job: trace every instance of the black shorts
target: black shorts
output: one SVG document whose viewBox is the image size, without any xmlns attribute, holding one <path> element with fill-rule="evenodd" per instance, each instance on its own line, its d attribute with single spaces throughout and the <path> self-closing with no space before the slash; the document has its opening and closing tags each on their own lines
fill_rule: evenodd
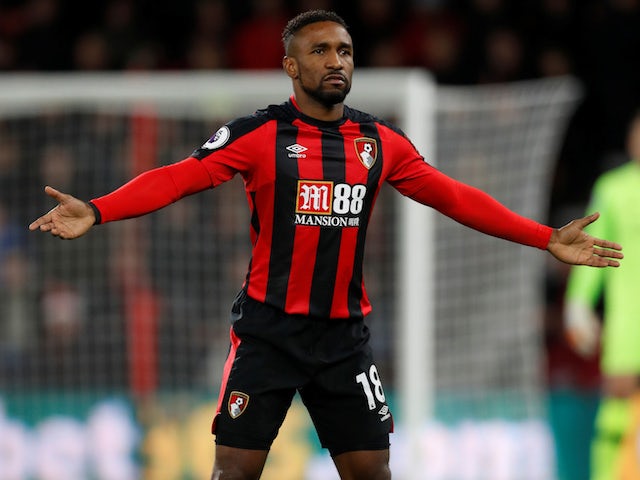
<svg viewBox="0 0 640 480">
<path fill-rule="evenodd" d="M 291 315 L 251 299 L 242 291 L 234 303 L 230 353 L 225 364 L 217 411 L 212 426 L 217 444 L 246 449 L 269 450 L 297 390 L 310 415 L 321 443 L 334 456 L 344 452 L 362 450 L 381 450 L 389 448 L 389 434 L 393 429 L 393 422 L 369 344 L 369 330 L 362 319 L 346 320 L 317 319 L 299 315 Z"/>
</svg>

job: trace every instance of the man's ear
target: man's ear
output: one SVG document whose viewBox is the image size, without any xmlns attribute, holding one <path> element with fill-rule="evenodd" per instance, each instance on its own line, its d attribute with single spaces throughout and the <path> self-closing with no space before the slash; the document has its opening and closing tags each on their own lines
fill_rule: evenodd
<svg viewBox="0 0 640 480">
<path fill-rule="evenodd" d="M 292 57 L 284 56 L 282 63 L 283 64 L 283 68 L 286 74 L 292 79 L 298 78 L 298 71 L 297 64 L 296 60 Z"/>
</svg>

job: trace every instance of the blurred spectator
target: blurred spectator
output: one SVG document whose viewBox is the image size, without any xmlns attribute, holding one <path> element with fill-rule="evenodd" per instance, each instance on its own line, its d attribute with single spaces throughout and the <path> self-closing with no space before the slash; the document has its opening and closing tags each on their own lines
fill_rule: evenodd
<svg viewBox="0 0 640 480">
<path fill-rule="evenodd" d="M 15 49 L 14 44 L 4 40 L 0 37 L 0 71 L 6 71 L 14 69 L 16 66 L 16 62 L 17 58 Z"/>
<path fill-rule="evenodd" d="M 611 0 L 592 3 L 586 12 L 584 28 L 581 63 L 589 66 L 582 72 L 591 89 L 589 93 L 592 97 L 593 107 L 598 110 L 593 115 L 594 128 L 603 143 L 602 148 L 604 153 L 614 149 L 623 150 L 625 141 L 626 123 L 640 103 L 640 62 L 638 61 L 640 49 L 640 2 L 636 0 Z"/>
<path fill-rule="evenodd" d="M 22 35 L 27 27 L 25 7 L 19 2 L 2 2 L 0 5 L 0 38 L 6 39 L 8 43 L 14 43 L 19 36 Z"/>
<path fill-rule="evenodd" d="M 499 27 L 514 26 L 517 22 L 515 14 L 509 11 L 504 0 L 472 0 L 463 2 L 464 6 L 461 10 L 461 14 L 465 21 L 465 38 L 460 59 L 465 71 L 465 77 L 469 83 L 476 83 L 485 57 L 485 46 L 489 33 Z"/>
<path fill-rule="evenodd" d="M 250 15 L 241 20 L 232 31 L 229 46 L 229 64 L 231 68 L 242 69 L 272 69 L 281 67 L 284 52 L 281 40 L 281 33 L 288 20 L 288 12 L 283 0 L 251 0 Z"/>
<path fill-rule="evenodd" d="M 60 144 L 50 143 L 46 145 L 42 154 L 41 169 L 41 185 L 48 185 L 61 184 L 69 188 L 75 188 L 75 182 L 76 162 L 67 146 Z"/>
<path fill-rule="evenodd" d="M 571 75 L 574 73 L 573 64 L 570 55 L 563 47 L 554 45 L 549 45 L 540 49 L 537 53 L 535 69 L 536 75 L 540 77 L 553 77 Z"/>
<path fill-rule="evenodd" d="M 104 71 L 114 69 L 114 61 L 109 40 L 101 31 L 93 30 L 81 34 L 76 40 L 73 51 L 73 66 L 74 70 L 83 71 Z"/>
<path fill-rule="evenodd" d="M 377 68 L 401 68 L 407 65 L 401 53 L 401 51 L 396 43 L 388 40 L 380 40 L 367 46 L 366 51 L 367 61 L 366 63 L 368 67 Z"/>
<path fill-rule="evenodd" d="M 29 0 L 23 10 L 24 14 L 25 30 L 18 40 L 20 53 L 18 62 L 20 68 L 30 70 L 60 70 L 70 68 L 68 49 L 71 32 L 65 31 L 62 21 L 60 4 L 58 0 Z"/>
<path fill-rule="evenodd" d="M 554 45 L 566 52 L 573 57 L 580 47 L 580 37 L 577 2 L 573 0 L 543 0 L 538 2 L 532 2 L 531 9 L 523 19 L 525 26 L 523 30 L 527 32 L 526 36 L 532 44 L 534 50 L 538 51 L 549 45 Z"/>
<path fill-rule="evenodd" d="M 190 70 L 213 70 L 226 68 L 227 63 L 226 50 L 224 45 L 204 36 L 193 37 L 188 47 L 185 57 L 185 67 Z"/>
<path fill-rule="evenodd" d="M 160 56 L 161 58 L 160 47 L 155 43 L 150 41 L 148 42 L 144 42 L 136 45 L 128 52 L 126 57 L 123 61 L 123 70 L 132 72 L 152 71 L 160 68 Z"/>
<path fill-rule="evenodd" d="M 35 334 L 36 285 L 29 276 L 31 270 L 25 249 L 25 241 L 24 230 L 10 216 L 10 212 L 4 203 L 0 200 L 0 379 L 7 375 L 13 378 L 21 368 L 28 355 L 28 351 Z"/>
<path fill-rule="evenodd" d="M 20 165 L 18 151 L 18 144 L 14 137 L 0 134 L 0 140 L 3 146 L 0 150 L 0 329 L 0 385 L 6 386 L 18 384 L 28 381 L 29 376 L 24 373 L 28 367 L 37 331 L 38 296 L 39 283 L 35 281 L 32 261 L 27 254 L 25 233 L 20 221 L 23 207 L 18 209 L 14 202 L 21 192 L 18 173 Z"/>
<path fill-rule="evenodd" d="M 10 250 L 0 252 L 0 384 L 5 386 L 11 383 L 18 383 L 27 380 L 26 369 L 31 356 L 37 332 L 37 285 L 32 281 L 33 275 L 32 266 L 25 252 L 17 247 Z M 0 225 L 0 234 L 2 234 L 2 225 Z"/>
<path fill-rule="evenodd" d="M 138 44 L 134 3 L 133 0 L 110 0 L 106 4 L 102 29 L 105 40 L 109 47 L 111 63 L 114 68 L 120 69 L 124 67 L 129 56 L 129 52 Z"/>
<path fill-rule="evenodd" d="M 433 73 L 437 81 L 441 83 L 452 84 L 462 83 L 464 79 L 460 64 L 461 51 L 464 39 L 464 26 L 460 18 L 453 12 L 425 8 L 413 12 L 401 36 L 402 42 L 397 52 L 404 54 L 404 63 L 411 66 L 422 67 Z"/>
<path fill-rule="evenodd" d="M 40 362 L 41 372 L 40 377 L 45 384 L 66 387 L 90 384 L 90 368 L 78 368 L 79 360 L 90 361 L 92 357 L 79 355 L 84 343 L 85 352 L 88 346 L 83 331 L 86 321 L 86 300 L 80 292 L 70 284 L 52 280 L 45 283 L 40 306 L 42 310 L 42 352 L 37 356 Z"/>
<path fill-rule="evenodd" d="M 223 0 L 196 0 L 194 7 L 194 16 L 193 25 L 191 29 L 192 35 L 210 40 L 216 43 L 221 43 L 225 41 L 232 28 L 231 21 L 227 7 Z"/>
<path fill-rule="evenodd" d="M 397 38 L 407 10 L 406 1 L 395 2 L 391 0 L 358 0 L 355 4 L 354 11 L 346 17 L 354 43 L 356 47 L 354 53 L 356 64 L 370 66 L 373 60 L 371 50 L 375 46 L 378 51 L 385 42 L 392 46 Z M 402 51 L 397 51 L 396 55 L 400 55 L 400 63 L 404 60 Z M 389 67 L 398 63 L 391 61 Z M 379 56 L 376 63 L 380 65 Z"/>
<path fill-rule="evenodd" d="M 9 212 L 5 204 L 0 200 L 0 263 L 4 263 L 5 259 L 5 255 L 9 255 L 17 249 L 21 248 L 25 241 L 23 229 L 16 223 L 10 219 Z"/>
<path fill-rule="evenodd" d="M 0 200 L 7 200 L 15 195 L 21 172 L 21 163 L 20 146 L 17 138 L 11 134 L 9 125 L 0 124 L 0 158 Z"/>
<path fill-rule="evenodd" d="M 482 62 L 479 68 L 477 79 L 478 83 L 501 83 L 521 80 L 527 77 L 524 48 L 520 35 L 513 29 L 509 27 L 496 27 L 487 33 L 483 43 Z"/>
<path fill-rule="evenodd" d="M 209 70 L 228 68 L 227 44 L 230 28 L 230 18 L 225 3 L 221 0 L 197 0 L 195 4 L 194 22 L 189 43 L 185 55 L 185 65 L 186 69 L 203 70 Z"/>
</svg>

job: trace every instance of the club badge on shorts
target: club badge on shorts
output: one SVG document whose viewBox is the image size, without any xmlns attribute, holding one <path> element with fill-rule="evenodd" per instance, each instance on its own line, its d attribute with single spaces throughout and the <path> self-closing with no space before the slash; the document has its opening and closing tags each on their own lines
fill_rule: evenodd
<svg viewBox="0 0 640 480">
<path fill-rule="evenodd" d="M 354 144 L 357 155 L 362 164 L 368 169 L 372 167 L 376 161 L 378 152 L 377 143 L 375 139 L 367 137 L 361 137 L 354 140 Z"/>
<path fill-rule="evenodd" d="M 238 417 L 244 412 L 248 404 L 249 400 L 249 395 L 241 392 L 236 391 L 232 391 L 229 397 L 228 406 L 228 412 L 232 419 L 236 419 Z"/>
</svg>

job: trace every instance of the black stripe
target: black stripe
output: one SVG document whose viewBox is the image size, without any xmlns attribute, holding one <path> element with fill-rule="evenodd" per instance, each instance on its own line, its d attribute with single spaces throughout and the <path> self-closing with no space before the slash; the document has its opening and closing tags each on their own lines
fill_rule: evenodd
<svg viewBox="0 0 640 480">
<path fill-rule="evenodd" d="M 363 136 L 375 139 L 377 144 L 377 157 L 376 161 L 369 171 L 367 179 L 367 192 L 363 206 L 363 212 L 366 212 L 366 217 L 362 217 L 364 222 L 359 227 L 354 262 L 354 266 L 348 299 L 348 307 L 350 316 L 355 317 L 363 316 L 360 304 L 363 295 L 362 286 L 363 273 L 362 268 L 364 259 L 365 245 L 365 239 L 374 199 L 375 194 L 382 171 L 383 161 L 383 156 L 381 140 L 375 123 L 370 122 L 360 123 L 360 130 Z"/>
<path fill-rule="evenodd" d="M 260 234 L 260 224 L 256 206 L 256 192 L 250 192 L 251 204 L 252 211 L 251 212 L 251 217 L 250 221 L 251 225 L 257 236 Z"/>
<path fill-rule="evenodd" d="M 278 120 L 276 133 L 274 205 L 273 212 L 273 229 L 268 281 L 266 292 L 266 303 L 284 310 L 286 300 L 286 296 L 290 273 L 294 246 L 295 226 L 293 222 L 295 205 L 295 195 L 297 190 L 298 168 L 296 159 L 288 158 L 286 146 L 296 143 L 298 128 L 285 121 Z"/>
<path fill-rule="evenodd" d="M 330 315 L 337 274 L 342 228 L 321 228 L 310 294 L 310 315 L 326 318 Z M 334 184 L 346 182 L 344 140 L 341 133 L 336 129 L 322 129 L 321 143 L 322 147 L 323 178 L 334 180 Z"/>
<path fill-rule="evenodd" d="M 89 201 L 88 204 L 90 206 L 94 213 L 95 218 L 94 225 L 98 225 L 102 223 L 102 219 L 100 210 L 98 209 L 92 201 Z"/>
<path fill-rule="evenodd" d="M 256 206 L 256 192 L 250 192 L 249 195 L 251 199 L 251 217 L 250 222 L 256 236 L 259 236 L 260 232 L 260 224 Z M 246 276 L 245 283 L 248 288 L 250 280 L 251 271 L 252 263 L 253 259 L 251 257 L 249 264 Z"/>
</svg>

